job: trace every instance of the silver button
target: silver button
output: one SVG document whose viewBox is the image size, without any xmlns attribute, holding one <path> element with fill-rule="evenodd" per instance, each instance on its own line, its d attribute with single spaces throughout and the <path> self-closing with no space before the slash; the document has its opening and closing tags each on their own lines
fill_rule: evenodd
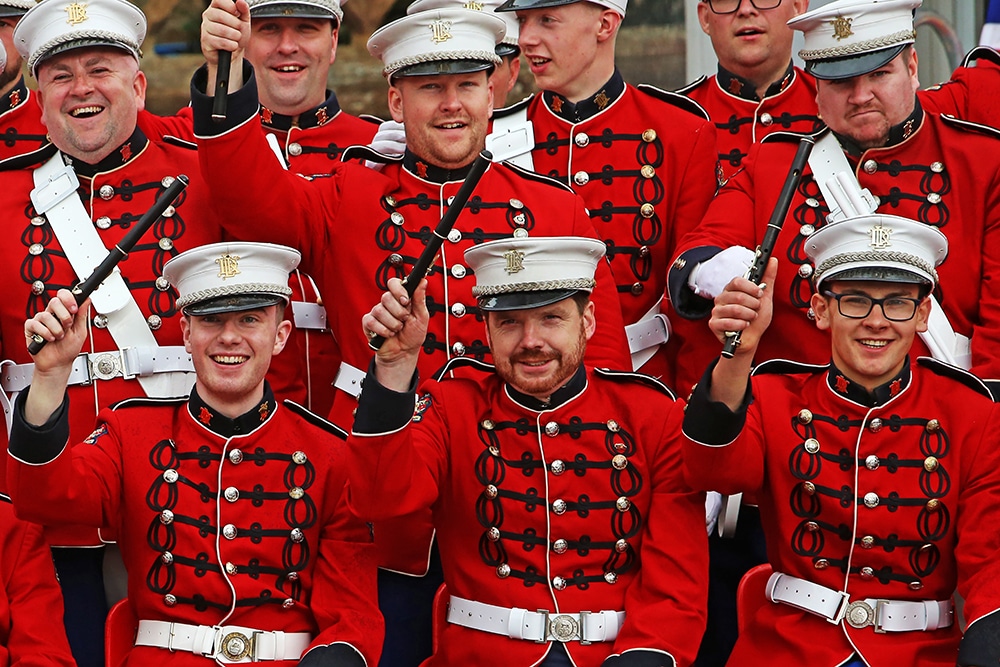
<svg viewBox="0 0 1000 667">
<path fill-rule="evenodd" d="M 237 528 L 232 524 L 226 524 L 223 528 L 223 536 L 227 539 L 231 540 L 237 538 Z"/>
<path fill-rule="evenodd" d="M 585 171 L 580 171 L 574 174 L 573 179 L 574 183 L 579 186 L 583 186 L 587 184 L 590 179 L 589 174 Z"/>
<path fill-rule="evenodd" d="M 929 203 L 937 205 L 942 202 L 942 196 L 938 193 L 932 192 L 927 195 L 926 199 Z"/>
<path fill-rule="evenodd" d="M 861 579 L 866 580 L 870 580 L 874 578 L 874 568 L 867 566 L 861 568 L 860 575 Z"/>
<path fill-rule="evenodd" d="M 231 463 L 235 465 L 241 463 L 243 460 L 243 452 L 239 449 L 234 449 L 229 452 L 228 457 Z"/>
<path fill-rule="evenodd" d="M 808 495 L 814 495 L 816 492 L 816 487 L 814 483 L 807 481 L 802 483 L 802 487 L 804 492 Z"/>
<path fill-rule="evenodd" d="M 454 355 L 459 356 L 465 356 L 466 348 L 464 344 L 460 342 L 457 342 L 452 345 L 452 351 Z"/>
<path fill-rule="evenodd" d="M 808 438 L 804 443 L 804 447 L 807 452 L 811 454 L 817 454 L 820 450 L 820 444 L 818 440 L 814 438 Z"/>
<path fill-rule="evenodd" d="M 156 279 L 155 284 L 156 289 L 160 291 L 166 291 L 170 288 L 170 284 L 168 280 L 163 276 L 161 276 Z"/>
<path fill-rule="evenodd" d="M 295 606 L 295 600 L 292 598 L 286 598 L 282 603 L 282 607 L 285 609 L 289 609 Z"/>
<path fill-rule="evenodd" d="M 161 555 L 160 560 L 165 564 L 171 564 L 174 562 L 174 558 L 171 552 L 165 550 Z"/>
<path fill-rule="evenodd" d="M 590 138 L 588 134 L 581 132 L 574 137 L 574 141 L 577 146 L 582 148 L 587 146 L 590 142 Z"/>
<path fill-rule="evenodd" d="M 239 499 L 240 495 L 239 491 L 235 486 L 230 486 L 225 489 L 224 494 L 225 499 L 229 502 L 235 502 Z"/>
<path fill-rule="evenodd" d="M 177 482 L 179 478 L 179 473 L 174 469 L 166 469 L 163 474 L 162 477 L 165 482 L 169 484 L 173 484 Z"/>
<path fill-rule="evenodd" d="M 627 457 L 621 454 L 616 454 L 612 459 L 612 465 L 614 469 L 618 470 L 622 470 L 626 468 L 628 464 L 628 460 Z"/>
<path fill-rule="evenodd" d="M 618 578 L 616 573 L 612 571 L 605 573 L 604 577 L 605 581 L 609 584 L 614 584 L 617 582 Z"/>
<path fill-rule="evenodd" d="M 448 234 L 447 239 L 452 243 L 457 243 L 461 241 L 463 237 L 462 233 L 460 230 L 453 228 Z"/>
<path fill-rule="evenodd" d="M 869 430 L 873 433 L 878 433 L 882 429 L 883 425 L 883 421 L 879 418 L 873 418 L 869 423 Z"/>
<path fill-rule="evenodd" d="M 564 473 L 566 469 L 565 463 L 561 460 L 557 460 L 552 461 L 549 467 L 551 472 L 555 475 L 560 475 Z"/>
<path fill-rule="evenodd" d="M 863 168 L 865 172 L 869 174 L 873 174 L 877 172 L 878 168 L 878 164 L 875 160 L 872 159 L 865 161 Z"/>
<path fill-rule="evenodd" d="M 812 235 L 815 231 L 815 227 L 810 224 L 803 224 L 800 228 L 800 235 L 808 237 Z"/>
<path fill-rule="evenodd" d="M 110 185 L 104 185 L 99 188 L 99 196 L 105 201 L 109 200 L 113 197 L 115 193 L 115 189 Z"/>
<path fill-rule="evenodd" d="M 869 508 L 874 508 L 878 506 L 880 502 L 880 498 L 875 492 L 869 492 L 864 495 L 863 501 L 865 506 Z"/>
<path fill-rule="evenodd" d="M 808 532 L 817 532 L 819 529 L 819 523 L 812 521 L 808 521 L 810 522 L 806 522 L 805 527 Z"/>
<path fill-rule="evenodd" d="M 552 504 L 552 510 L 556 515 L 560 515 L 564 514 L 567 510 L 567 502 L 561 499 L 556 499 Z"/>
<path fill-rule="evenodd" d="M 384 203 L 390 208 L 394 208 L 397 206 L 397 202 L 392 195 L 386 195 L 383 199 Z"/>
<path fill-rule="evenodd" d="M 490 419 L 485 419 L 479 424 L 485 430 L 490 431 L 495 428 L 495 423 Z"/>
<path fill-rule="evenodd" d="M 811 208 L 819 208 L 819 202 L 816 198 L 810 197 L 805 200 L 806 205 Z"/>
<path fill-rule="evenodd" d="M 931 162 L 930 169 L 933 173 L 941 173 L 944 171 L 944 167 L 943 163 L 939 161 Z"/>
<path fill-rule="evenodd" d="M 292 454 L 292 462 L 298 465 L 302 465 L 307 462 L 308 458 L 305 452 L 298 450 Z"/>
<path fill-rule="evenodd" d="M 510 198 L 509 203 L 510 207 L 515 209 L 520 210 L 524 208 L 524 204 L 521 200 L 514 198 Z"/>
<path fill-rule="evenodd" d="M 460 264 L 456 264 L 451 267 L 450 272 L 453 277 L 457 279 L 460 279 L 465 277 L 467 273 L 466 267 Z"/>
<path fill-rule="evenodd" d="M 553 544 L 552 548 L 555 553 L 560 555 L 566 553 L 568 549 L 568 541 L 564 539 L 557 539 Z"/>
<path fill-rule="evenodd" d="M 466 314 L 467 310 L 466 304 L 459 303 L 455 303 L 450 307 L 451 314 L 455 317 L 462 317 Z"/>
<path fill-rule="evenodd" d="M 816 560 L 814 564 L 814 568 L 818 570 L 823 570 L 829 568 L 829 560 L 821 558 Z"/>
<path fill-rule="evenodd" d="M 40 280 L 34 280 L 31 285 L 31 290 L 32 294 L 37 295 L 41 295 L 45 290 L 45 283 Z"/>
<path fill-rule="evenodd" d="M 513 232 L 513 238 L 526 238 L 530 235 L 527 230 L 523 228 L 516 228 Z"/>
<path fill-rule="evenodd" d="M 43 226 L 46 222 L 46 218 L 42 216 L 35 216 L 31 218 L 30 223 L 34 226 Z"/>
<path fill-rule="evenodd" d="M 163 217 L 168 218 L 173 217 L 176 212 L 175 206 L 169 205 L 164 211 L 162 215 Z"/>
<path fill-rule="evenodd" d="M 168 594 L 164 596 L 164 604 L 169 607 L 175 606 L 177 602 L 177 597 L 172 594 Z"/>
<path fill-rule="evenodd" d="M 802 424 L 808 424 L 812 422 L 813 416 L 810 410 L 806 409 L 803 409 L 798 412 L 797 418 L 798 422 Z"/>
<path fill-rule="evenodd" d="M 607 421 L 606 424 L 607 429 L 611 432 L 618 432 L 620 429 L 619 425 L 617 421 L 612 419 Z"/>
<path fill-rule="evenodd" d="M 101 329 L 105 329 L 108 324 L 108 317 L 103 314 L 97 314 L 93 319 L 94 327 Z"/>
<path fill-rule="evenodd" d="M 553 588 L 558 591 L 562 591 L 567 587 L 567 583 L 565 578 L 557 576 L 553 578 L 552 583 Z"/>
<path fill-rule="evenodd" d="M 41 254 L 44 250 L 44 246 L 40 243 L 34 243 L 29 246 L 28 250 L 29 254 L 33 256 L 37 256 Z"/>
<path fill-rule="evenodd" d="M 292 542 L 296 543 L 300 543 L 304 541 L 304 535 L 303 531 L 299 528 L 295 526 L 290 532 L 289 536 Z"/>
<path fill-rule="evenodd" d="M 162 525 L 169 525 L 173 522 L 174 518 L 174 514 L 170 509 L 165 509 L 161 511 L 159 519 Z"/>
<path fill-rule="evenodd" d="M 233 575 L 237 574 L 238 567 L 232 562 L 227 562 L 225 565 L 225 570 L 228 575 Z"/>
<path fill-rule="evenodd" d="M 484 492 L 487 498 L 491 499 L 495 499 L 498 495 L 498 489 L 494 484 L 490 484 L 485 487 Z"/>
<path fill-rule="evenodd" d="M 618 539 L 615 544 L 615 550 L 619 553 L 623 553 L 628 550 L 629 546 L 628 542 L 624 539 Z"/>
<path fill-rule="evenodd" d="M 167 251 L 171 250 L 174 246 L 173 239 L 167 237 L 163 237 L 158 240 L 158 245 L 162 250 Z"/>
<path fill-rule="evenodd" d="M 289 581 L 295 581 L 299 580 L 300 576 L 297 571 L 289 571 L 286 575 L 286 579 Z"/>
<path fill-rule="evenodd" d="M 771 114 L 764 112 L 760 117 L 760 121 L 763 126 L 767 127 L 773 124 L 773 118 Z"/>
<path fill-rule="evenodd" d="M 797 271 L 798 275 L 803 278 L 807 278 L 811 277 L 814 271 L 813 265 L 807 264 L 803 264 L 799 266 Z"/>
<path fill-rule="evenodd" d="M 302 147 L 298 142 L 293 142 L 288 145 L 288 155 L 295 157 L 302 155 Z"/>
<path fill-rule="evenodd" d="M 497 567 L 496 572 L 497 576 L 502 579 L 506 578 L 510 575 L 511 569 L 509 565 L 504 562 Z"/>
<path fill-rule="evenodd" d="M 299 500 L 303 498 L 305 494 L 303 487 L 296 486 L 289 489 L 288 494 L 289 497 L 294 500 Z"/>
<path fill-rule="evenodd" d="M 920 581 L 913 581 L 908 584 L 908 588 L 915 591 L 923 589 L 923 583 Z"/>
<path fill-rule="evenodd" d="M 872 549 L 875 543 L 875 538 L 872 536 L 864 536 L 861 540 L 861 544 L 862 548 L 867 549 Z"/>
<path fill-rule="evenodd" d="M 162 320 L 160 316 L 154 314 L 147 317 L 147 324 L 150 329 L 154 331 L 159 329 L 162 325 Z"/>
<path fill-rule="evenodd" d="M 164 188 L 169 188 L 173 183 L 175 179 L 173 176 L 166 176 L 161 179 L 161 186 Z"/>
<path fill-rule="evenodd" d="M 390 219 L 392 223 L 398 226 L 402 225 L 404 221 L 404 216 L 400 213 L 395 211 L 390 214 Z"/>
<path fill-rule="evenodd" d="M 874 455 L 868 455 L 865 460 L 865 467 L 868 469 L 873 471 L 879 468 L 880 464 L 880 460 L 878 456 Z"/>
<path fill-rule="evenodd" d="M 102 230 L 106 230 L 110 228 L 112 223 L 111 218 L 107 216 L 101 216 L 96 219 L 95 224 L 98 228 Z"/>
<path fill-rule="evenodd" d="M 389 255 L 388 260 L 389 264 L 395 266 L 399 266 L 403 264 L 403 258 L 401 254 L 397 253 L 393 253 Z"/>
<path fill-rule="evenodd" d="M 616 509 L 621 512 L 628 511 L 631 507 L 631 503 L 629 499 L 624 496 L 620 496 L 616 501 Z"/>
<path fill-rule="evenodd" d="M 487 537 L 490 541 L 495 542 L 499 540 L 501 535 L 498 528 L 494 526 L 489 528 L 487 532 Z"/>
<path fill-rule="evenodd" d="M 492 456 L 498 457 L 500 453 L 498 447 L 494 445 L 489 446 L 489 451 Z"/>
<path fill-rule="evenodd" d="M 553 437 L 559 434 L 560 430 L 559 423 L 555 421 L 551 421 L 546 423 L 544 427 L 544 431 L 547 436 Z"/>
</svg>

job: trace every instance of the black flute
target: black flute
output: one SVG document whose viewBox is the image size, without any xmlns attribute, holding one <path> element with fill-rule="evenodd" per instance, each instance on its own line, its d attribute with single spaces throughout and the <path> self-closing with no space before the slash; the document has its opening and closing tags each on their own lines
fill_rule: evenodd
<svg viewBox="0 0 1000 667">
<path fill-rule="evenodd" d="M 763 238 L 756 250 L 754 261 L 745 277 L 754 283 L 759 285 L 773 252 L 776 241 L 784 223 L 790 205 L 815 142 L 812 136 L 804 136 L 800 141 L 798 148 L 774 209 L 770 218 Z M 721 355 L 726 358 L 732 358 L 740 342 L 741 332 L 726 332 L 726 338 Z"/>
<path fill-rule="evenodd" d="M 212 119 L 216 122 L 220 122 L 225 119 L 227 115 L 228 99 L 228 91 L 232 56 L 232 52 L 226 51 L 218 51 L 218 59 L 217 78 L 213 102 Z"/>
<path fill-rule="evenodd" d="M 90 275 L 71 290 L 78 305 L 83 303 L 111 274 L 119 262 L 126 258 L 128 254 L 139 240 L 161 216 L 187 186 L 189 180 L 186 175 L 178 175 L 149 210 L 137 221 L 135 225 L 108 254 L 105 258 Z M 40 334 L 33 334 L 28 346 L 29 353 L 35 355 L 48 343 Z"/>
<path fill-rule="evenodd" d="M 423 251 L 414 264 L 410 274 L 403 280 L 407 293 L 411 297 L 430 267 L 435 257 L 475 188 L 493 159 L 492 153 L 484 149 L 475 159 L 463 184 L 449 205 Z M 375 335 L 369 339 L 369 346 L 377 351 L 386 340 L 383 336 Z"/>
</svg>

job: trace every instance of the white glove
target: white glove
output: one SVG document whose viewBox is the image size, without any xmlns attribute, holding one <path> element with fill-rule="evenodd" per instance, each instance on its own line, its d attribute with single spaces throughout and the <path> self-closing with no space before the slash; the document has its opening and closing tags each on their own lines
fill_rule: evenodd
<svg viewBox="0 0 1000 667">
<path fill-rule="evenodd" d="M 368 147 L 379 153 L 390 156 L 402 155 L 406 148 L 406 139 L 404 125 L 393 120 L 388 120 L 381 123 L 379 128 Z M 384 167 L 383 163 L 365 160 L 365 166 L 372 169 L 380 170 Z"/>
<path fill-rule="evenodd" d="M 741 246 L 734 246 L 725 249 L 709 259 L 696 265 L 689 275 L 688 285 L 694 293 L 703 298 L 712 299 L 719 295 L 733 278 L 744 276 L 752 265 L 756 255 L 755 252 Z"/>
<path fill-rule="evenodd" d="M 707 534 L 711 535 L 716 526 L 723 502 L 723 498 L 721 494 L 713 491 L 706 492 L 705 507 L 705 518 Z"/>
</svg>

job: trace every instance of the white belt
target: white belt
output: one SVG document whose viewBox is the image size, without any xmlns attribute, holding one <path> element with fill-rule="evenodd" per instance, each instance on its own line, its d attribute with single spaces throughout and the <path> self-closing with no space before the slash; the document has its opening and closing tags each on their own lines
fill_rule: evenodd
<svg viewBox="0 0 1000 667">
<path fill-rule="evenodd" d="M 668 319 L 661 313 L 659 300 L 655 305 L 636 322 L 625 327 L 626 334 L 632 359 L 633 370 L 637 370 L 648 361 L 656 352 L 659 346 L 667 342 L 670 334 L 670 325 Z"/>
<path fill-rule="evenodd" d="M 767 597 L 774 602 L 780 602 L 819 616 L 834 624 L 844 621 L 854 628 L 873 626 L 875 633 L 915 631 L 929 631 L 951 626 L 954 621 L 954 610 L 952 601 L 905 601 L 867 598 L 851 602 L 848 593 L 834 590 L 796 577 L 776 572 L 768 580 L 766 591 Z"/>
<path fill-rule="evenodd" d="M 275 660 L 298 660 L 313 640 L 309 632 L 262 631 L 238 626 L 215 626 L 193 625 L 160 621 L 140 620 L 135 645 L 163 648 L 173 651 L 186 651 L 225 663 L 240 663 Z"/>
<path fill-rule="evenodd" d="M 322 330 L 327 329 L 327 314 L 324 307 L 316 303 L 300 301 L 293 301 L 291 304 L 294 323 L 295 327 L 299 329 Z"/>
<path fill-rule="evenodd" d="M 81 353 L 74 361 L 68 383 L 70 385 L 90 385 L 95 380 L 108 380 L 120 377 L 126 379 L 151 376 L 155 374 L 177 372 L 184 373 L 195 372 L 191 357 L 182 346 L 164 346 L 160 347 L 129 347 L 119 350 L 97 353 Z M 4 364 L 0 376 L 0 385 L 6 392 L 18 392 L 30 385 L 33 375 L 34 363 L 21 364 Z M 193 377 L 185 385 L 182 393 L 189 393 Z"/>
<path fill-rule="evenodd" d="M 545 610 L 534 611 L 518 608 L 506 608 L 473 601 L 450 595 L 447 622 L 465 627 L 517 639 L 544 643 L 550 641 L 568 642 L 577 641 L 584 645 L 596 642 L 609 642 L 615 640 L 625 618 L 625 611 L 580 612 L 569 614 L 552 614 Z"/>
<path fill-rule="evenodd" d="M 352 396 L 357 399 L 360 395 L 362 388 L 363 381 L 367 373 L 343 361 L 340 366 L 336 377 L 333 383 L 334 387 Z"/>
</svg>

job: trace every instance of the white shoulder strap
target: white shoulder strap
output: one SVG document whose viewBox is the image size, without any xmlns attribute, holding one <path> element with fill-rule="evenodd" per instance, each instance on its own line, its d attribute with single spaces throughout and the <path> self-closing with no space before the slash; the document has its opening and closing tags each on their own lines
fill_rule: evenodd
<svg viewBox="0 0 1000 667">
<path fill-rule="evenodd" d="M 493 121 L 493 132 L 486 137 L 486 149 L 492 153 L 494 162 L 509 161 L 522 168 L 530 171 L 534 171 L 533 161 L 531 152 L 535 145 L 532 122 L 527 119 L 527 103 L 515 112 L 501 117 L 495 117 Z"/>
</svg>

